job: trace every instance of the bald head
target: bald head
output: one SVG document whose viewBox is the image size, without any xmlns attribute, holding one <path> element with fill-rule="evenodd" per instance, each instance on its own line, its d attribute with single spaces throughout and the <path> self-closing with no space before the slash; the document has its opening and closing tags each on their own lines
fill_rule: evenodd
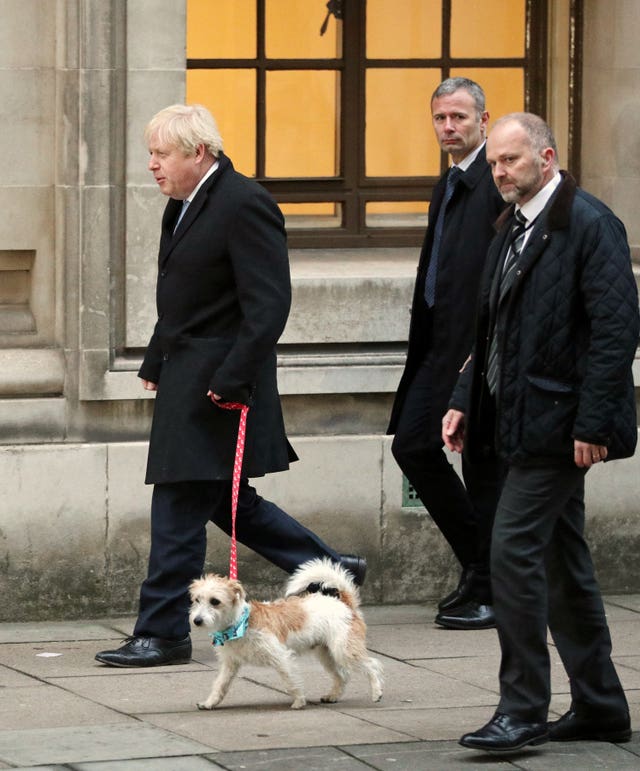
<svg viewBox="0 0 640 771">
<path fill-rule="evenodd" d="M 490 165 L 495 183 L 501 195 L 506 202 L 522 205 L 533 198 L 553 177 L 558 169 L 556 142 L 550 128 L 540 117 L 529 113 L 512 113 L 501 118 L 496 122 L 487 140 L 487 160 Z"/>
</svg>

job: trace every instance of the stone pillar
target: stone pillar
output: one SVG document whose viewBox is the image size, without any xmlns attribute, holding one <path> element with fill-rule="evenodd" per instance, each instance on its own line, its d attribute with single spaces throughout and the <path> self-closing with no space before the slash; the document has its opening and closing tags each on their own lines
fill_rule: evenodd
<svg viewBox="0 0 640 771">
<path fill-rule="evenodd" d="M 625 223 L 635 260 L 640 264 L 640 219 L 637 212 L 640 195 L 640 55 L 640 17 L 637 0 L 584 0 L 584 55 L 582 113 L 582 186 L 608 204 Z"/>
</svg>

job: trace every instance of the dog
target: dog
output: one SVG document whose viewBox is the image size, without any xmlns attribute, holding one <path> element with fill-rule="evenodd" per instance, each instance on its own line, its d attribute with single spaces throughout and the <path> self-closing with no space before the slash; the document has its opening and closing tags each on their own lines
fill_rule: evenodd
<svg viewBox="0 0 640 771">
<path fill-rule="evenodd" d="M 288 581 L 284 597 L 272 602 L 247 602 L 244 588 L 239 581 L 213 574 L 194 580 L 190 586 L 190 621 L 195 627 L 207 627 L 217 652 L 220 668 L 207 699 L 197 704 L 199 710 L 212 710 L 222 702 L 242 664 L 271 666 L 279 673 L 292 700 L 291 709 L 302 709 L 306 703 L 303 687 L 296 660 L 296 654 L 313 651 L 333 679 L 331 690 L 320 700 L 325 703 L 333 703 L 339 700 L 354 669 L 362 669 L 368 678 L 372 702 L 382 698 L 383 672 L 381 662 L 368 655 L 366 647 L 366 626 L 359 608 L 360 603 L 358 590 L 350 575 L 345 569 L 326 558 L 311 560 L 301 565 Z"/>
</svg>

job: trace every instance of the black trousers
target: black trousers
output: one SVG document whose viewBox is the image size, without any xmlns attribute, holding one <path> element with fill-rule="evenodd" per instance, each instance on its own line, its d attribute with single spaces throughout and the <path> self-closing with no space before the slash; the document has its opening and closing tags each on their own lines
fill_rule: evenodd
<svg viewBox="0 0 640 771">
<path fill-rule="evenodd" d="M 392 452 L 397 463 L 416 491 L 421 501 L 449 544 L 463 568 L 473 567 L 472 594 L 479 603 L 491 604 L 490 564 L 491 531 L 502 480 L 500 463 L 492 459 L 482 463 L 469 464 L 463 457 L 461 480 L 446 455 L 441 441 L 435 441 L 429 419 L 432 410 L 431 387 L 435 374 L 427 357 L 416 374 L 407 392 L 392 445 Z"/>
<path fill-rule="evenodd" d="M 539 722 L 546 720 L 550 698 L 550 675 L 547 626 L 569 677 L 573 709 L 594 716 L 629 711 L 626 699 L 611 658 L 611 639 L 589 549 L 584 537 L 584 470 L 568 462 L 562 465 L 529 468 L 513 467 L 509 469 L 496 514 L 493 535 L 491 567 L 496 622 L 502 653 L 500 672 L 500 700 L 498 711 L 526 721 Z"/>
<path fill-rule="evenodd" d="M 188 587 L 192 580 L 201 576 L 205 560 L 207 540 L 206 525 L 210 521 L 231 535 L 231 481 L 186 481 L 154 486 L 151 510 L 151 544 L 147 577 L 140 590 L 139 613 L 133 635 L 181 639 L 189 634 L 188 610 L 189 606 Z M 236 521 L 236 540 L 290 574 L 303 562 L 316 557 L 327 557 L 339 561 L 339 555 L 314 534 L 274 504 L 260 497 L 245 479 L 241 481 Z"/>
</svg>

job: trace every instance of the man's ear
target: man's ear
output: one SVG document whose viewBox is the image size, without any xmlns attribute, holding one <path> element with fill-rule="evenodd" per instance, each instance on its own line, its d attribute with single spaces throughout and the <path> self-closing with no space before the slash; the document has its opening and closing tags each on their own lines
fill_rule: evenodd
<svg viewBox="0 0 640 771">
<path fill-rule="evenodd" d="M 556 155 L 552 147 L 547 147 L 541 152 L 541 156 L 543 163 L 542 167 L 544 172 L 550 169 L 554 163 Z"/>
</svg>

